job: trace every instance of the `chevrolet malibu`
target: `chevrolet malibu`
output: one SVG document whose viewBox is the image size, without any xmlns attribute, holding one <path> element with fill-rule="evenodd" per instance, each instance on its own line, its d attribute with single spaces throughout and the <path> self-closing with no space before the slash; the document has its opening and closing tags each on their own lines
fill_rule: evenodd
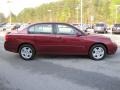
<svg viewBox="0 0 120 90">
<path fill-rule="evenodd" d="M 19 53 L 20 57 L 25 60 L 32 60 L 36 54 L 45 55 L 86 55 L 90 57 L 91 59 L 96 60 L 100 60 L 104 59 L 106 55 L 108 55 L 115 54 L 115 53 L 117 49 L 117 45 L 113 42 L 110 40 L 112 39 L 102 36 L 86 34 L 75 27 L 71 25 L 64 23 L 36 23 L 31 25 L 30 25 L 23 29 L 24 30 L 16 31 L 12 32 L 8 34 L 6 34 L 5 39 L 4 48 L 8 51 L 14 52 L 15 53 Z"/>
</svg>

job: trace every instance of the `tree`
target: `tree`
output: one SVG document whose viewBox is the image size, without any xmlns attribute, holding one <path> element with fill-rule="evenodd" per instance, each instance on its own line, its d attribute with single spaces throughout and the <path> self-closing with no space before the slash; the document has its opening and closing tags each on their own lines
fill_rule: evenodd
<svg viewBox="0 0 120 90">
<path fill-rule="evenodd" d="M 80 22 L 80 0 L 61 0 L 59 1 L 50 3 L 41 5 L 37 7 L 33 8 L 26 8 L 22 11 L 21 11 L 17 17 L 17 21 L 22 22 L 44 22 L 49 21 L 50 17 L 52 18 L 52 21 L 63 22 L 75 23 L 77 20 L 78 19 L 79 21 Z M 115 6 L 116 4 L 120 4 L 120 0 L 83 0 L 83 23 L 90 23 L 90 17 L 93 16 L 94 16 L 94 23 L 99 22 L 104 22 L 112 24 L 115 19 Z M 119 20 L 117 21 L 120 21 L 120 14 L 118 14 L 118 18 Z M 77 13 L 76 12 L 76 7 L 78 7 L 79 9 L 78 8 L 78 13 Z M 79 18 L 77 18 L 77 15 L 75 15 L 78 14 Z M 51 12 L 48 11 L 51 10 Z"/>
<path fill-rule="evenodd" d="M 5 17 L 3 13 L 0 13 L 0 22 L 5 22 Z"/>
</svg>

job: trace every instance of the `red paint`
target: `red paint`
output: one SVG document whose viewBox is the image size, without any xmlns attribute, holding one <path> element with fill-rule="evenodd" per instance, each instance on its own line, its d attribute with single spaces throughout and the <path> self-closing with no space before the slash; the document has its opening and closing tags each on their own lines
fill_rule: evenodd
<svg viewBox="0 0 120 90">
<path fill-rule="evenodd" d="M 117 49 L 117 45 L 110 40 L 109 38 L 101 36 L 95 35 L 86 35 L 80 31 L 76 28 L 70 25 L 66 24 L 64 24 L 69 26 L 70 26 L 76 29 L 77 33 L 77 34 L 73 35 L 59 35 L 55 33 L 51 34 L 29 34 L 27 31 L 29 27 L 21 31 L 16 32 L 12 32 L 12 33 L 6 35 L 6 40 L 4 46 L 6 50 L 17 53 L 20 45 L 25 43 L 33 45 L 37 53 L 42 54 L 51 54 L 68 55 L 88 55 L 89 51 L 89 50 L 93 44 L 100 43 L 105 45 L 107 49 L 108 54 L 113 54 L 115 53 Z M 49 23 L 52 24 L 62 24 L 64 23 Z M 79 32 L 80 34 L 79 36 L 78 34 Z M 48 22 L 47 24 L 49 24 Z"/>
</svg>

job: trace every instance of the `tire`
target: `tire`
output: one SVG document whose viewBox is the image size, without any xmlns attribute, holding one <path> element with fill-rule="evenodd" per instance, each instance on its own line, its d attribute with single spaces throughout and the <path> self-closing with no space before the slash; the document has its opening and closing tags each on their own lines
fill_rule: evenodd
<svg viewBox="0 0 120 90">
<path fill-rule="evenodd" d="M 109 32 L 105 31 L 105 35 L 106 34 Z"/>
<path fill-rule="evenodd" d="M 93 32 L 96 33 L 96 31 Z"/>
<path fill-rule="evenodd" d="M 27 44 L 23 44 L 25 45 L 20 46 L 19 50 L 19 54 L 21 58 L 27 61 L 33 60 L 33 59 L 35 55 L 35 50 L 32 45 Z"/>
<path fill-rule="evenodd" d="M 96 61 L 103 60 L 105 57 L 107 53 L 106 47 L 104 45 L 100 44 L 96 44 L 94 45 L 90 48 L 89 55 L 91 59 Z"/>
</svg>

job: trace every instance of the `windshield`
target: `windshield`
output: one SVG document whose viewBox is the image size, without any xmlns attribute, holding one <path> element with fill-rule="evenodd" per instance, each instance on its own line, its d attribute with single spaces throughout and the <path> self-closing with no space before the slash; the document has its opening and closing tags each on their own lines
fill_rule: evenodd
<svg viewBox="0 0 120 90">
<path fill-rule="evenodd" d="M 115 24 L 114 26 L 116 27 L 120 27 L 120 24 Z"/>
</svg>

